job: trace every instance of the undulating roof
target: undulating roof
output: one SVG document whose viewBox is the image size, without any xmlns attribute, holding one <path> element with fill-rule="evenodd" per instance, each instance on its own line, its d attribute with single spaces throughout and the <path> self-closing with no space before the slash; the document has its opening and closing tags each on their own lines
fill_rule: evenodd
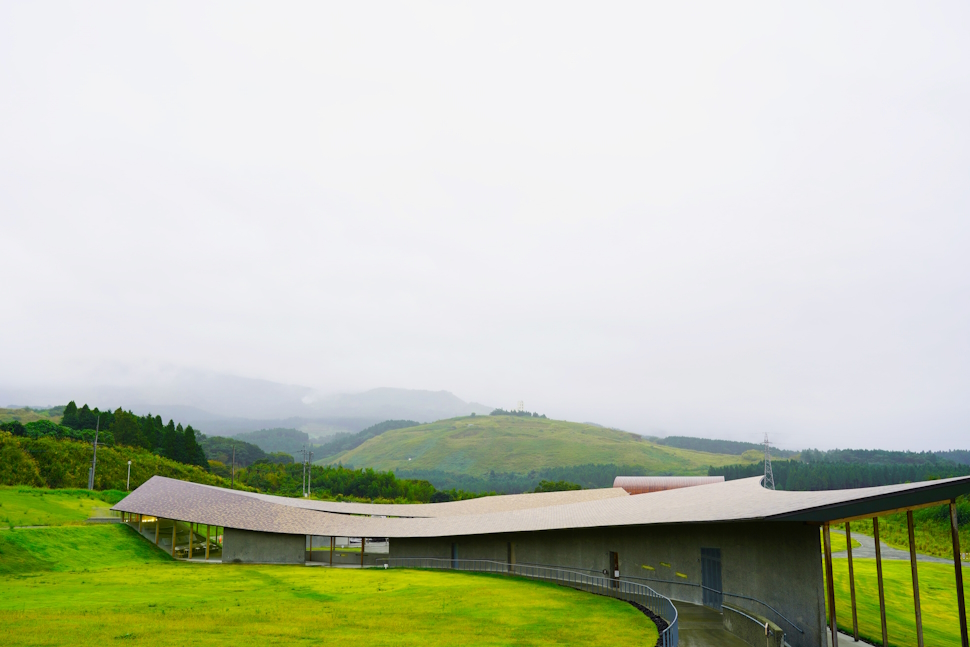
<svg viewBox="0 0 970 647">
<path fill-rule="evenodd" d="M 379 505 L 310 501 L 235 491 L 155 476 L 115 506 L 114 510 L 255 531 L 326 536 L 381 537 L 442 537 L 600 527 L 755 521 L 797 521 L 818 523 L 947 500 L 970 491 L 970 477 L 869 488 L 807 492 L 774 491 L 763 488 L 759 477 L 630 496 L 618 488 L 555 493 L 499 496 L 444 504 Z"/>
</svg>

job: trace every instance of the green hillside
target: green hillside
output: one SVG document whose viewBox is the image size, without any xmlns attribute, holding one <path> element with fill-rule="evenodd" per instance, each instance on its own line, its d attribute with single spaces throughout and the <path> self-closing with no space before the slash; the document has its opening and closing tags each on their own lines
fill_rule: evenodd
<svg viewBox="0 0 970 647">
<path fill-rule="evenodd" d="M 737 455 L 715 454 L 658 445 L 635 434 L 591 425 L 531 417 L 497 415 L 461 417 L 418 426 L 388 431 L 348 451 L 324 458 L 317 463 L 340 463 L 385 470 L 433 470 L 458 474 L 483 475 L 490 472 L 527 473 L 545 468 L 594 464 L 619 464 L 641 467 L 648 474 L 706 475 L 709 467 L 738 463 Z"/>
<path fill-rule="evenodd" d="M 49 409 L 18 408 L 0 408 L 0 423 L 15 421 L 25 424 L 42 420 L 48 420 L 60 424 L 64 409 L 63 405 Z"/>
</svg>

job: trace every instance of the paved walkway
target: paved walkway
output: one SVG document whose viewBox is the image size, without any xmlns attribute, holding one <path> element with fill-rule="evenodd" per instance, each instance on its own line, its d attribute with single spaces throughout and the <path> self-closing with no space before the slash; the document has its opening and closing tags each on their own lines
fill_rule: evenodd
<svg viewBox="0 0 970 647">
<path fill-rule="evenodd" d="M 722 615 L 710 608 L 684 602 L 674 601 L 678 613 L 679 647 L 750 647 L 747 643 L 724 629 Z"/>
<path fill-rule="evenodd" d="M 864 535 L 853 533 L 852 538 L 860 543 L 860 547 L 853 548 L 853 558 L 868 558 L 875 559 L 875 542 L 874 538 Z M 890 547 L 880 540 L 881 548 L 881 556 L 883 560 L 902 560 L 909 561 L 909 552 Z M 925 555 L 917 553 L 917 562 L 931 562 L 952 564 L 954 560 Z M 847 551 L 833 553 L 833 558 L 847 558 Z M 844 535 L 844 533 L 833 529 L 831 533 Z"/>
</svg>

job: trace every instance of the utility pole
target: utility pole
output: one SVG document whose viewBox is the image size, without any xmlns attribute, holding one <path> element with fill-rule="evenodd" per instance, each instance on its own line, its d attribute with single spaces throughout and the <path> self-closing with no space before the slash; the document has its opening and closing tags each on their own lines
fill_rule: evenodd
<svg viewBox="0 0 970 647">
<path fill-rule="evenodd" d="M 313 452 L 309 451 L 309 456 L 307 468 L 307 481 L 306 494 L 307 498 L 309 498 L 311 489 L 312 479 L 312 460 Z"/>
<path fill-rule="evenodd" d="M 93 455 L 92 464 L 89 470 L 88 490 L 94 490 L 94 485 L 97 456 L 97 451 L 99 432 L 99 426 L 100 416 L 98 416 L 96 424 L 96 433 L 93 445 Z"/>
<path fill-rule="evenodd" d="M 232 456 L 231 479 L 231 489 L 234 489 L 234 481 L 235 459 L 235 447 L 233 443 L 232 448 Z"/>
<path fill-rule="evenodd" d="M 306 469 L 307 465 L 306 458 L 307 458 L 306 454 L 307 450 L 305 445 L 301 448 L 302 457 L 303 475 L 301 484 L 302 490 L 302 494 L 304 498 L 307 496 L 306 487 Z"/>
<path fill-rule="evenodd" d="M 769 443 L 768 434 L 765 432 L 764 443 L 764 466 L 765 471 L 764 482 L 764 487 L 775 490 L 775 484 L 771 465 Z"/>
</svg>

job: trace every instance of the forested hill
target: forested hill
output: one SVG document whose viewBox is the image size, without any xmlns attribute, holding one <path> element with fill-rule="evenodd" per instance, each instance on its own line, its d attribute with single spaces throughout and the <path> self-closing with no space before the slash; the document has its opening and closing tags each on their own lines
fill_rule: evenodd
<svg viewBox="0 0 970 647">
<path fill-rule="evenodd" d="M 792 460 L 779 460 L 771 463 L 776 489 L 806 491 L 870 487 L 970 475 L 970 466 L 946 461 L 925 462 L 918 464 L 889 463 L 873 464 L 826 462 L 805 463 Z M 764 475 L 764 465 L 752 464 L 711 467 L 707 473 L 712 476 L 724 476 L 728 480 Z"/>
<path fill-rule="evenodd" d="M 493 472 L 526 475 L 547 469 L 586 465 L 626 465 L 648 474 L 706 474 L 708 467 L 738 462 L 739 456 L 705 453 L 658 445 L 636 434 L 585 424 L 554 420 L 536 416 L 491 415 L 462 417 L 386 431 L 349 450 L 328 458 L 325 462 L 387 470 L 432 471 L 444 474 L 484 477 Z"/>
<path fill-rule="evenodd" d="M 741 455 L 748 451 L 753 451 L 763 452 L 763 445 L 747 442 L 678 436 L 669 436 L 655 440 L 658 444 L 697 451 L 719 454 Z M 771 456 L 787 458 L 798 452 L 787 450 L 782 450 L 772 447 Z"/>
<path fill-rule="evenodd" d="M 122 445 L 140 448 L 180 463 L 197 466 L 207 470 L 208 462 L 203 449 L 199 443 L 197 433 L 191 426 L 183 427 L 170 419 L 166 425 L 160 416 L 139 416 L 119 408 L 114 411 L 101 411 L 86 404 L 79 409 L 73 400 L 64 409 L 59 423 L 50 418 L 43 418 L 24 424 L 16 420 L 0 423 L 0 428 L 14 435 L 33 439 L 44 438 L 81 440 L 91 443 L 97 430 L 99 443 L 107 445 Z"/>
</svg>

